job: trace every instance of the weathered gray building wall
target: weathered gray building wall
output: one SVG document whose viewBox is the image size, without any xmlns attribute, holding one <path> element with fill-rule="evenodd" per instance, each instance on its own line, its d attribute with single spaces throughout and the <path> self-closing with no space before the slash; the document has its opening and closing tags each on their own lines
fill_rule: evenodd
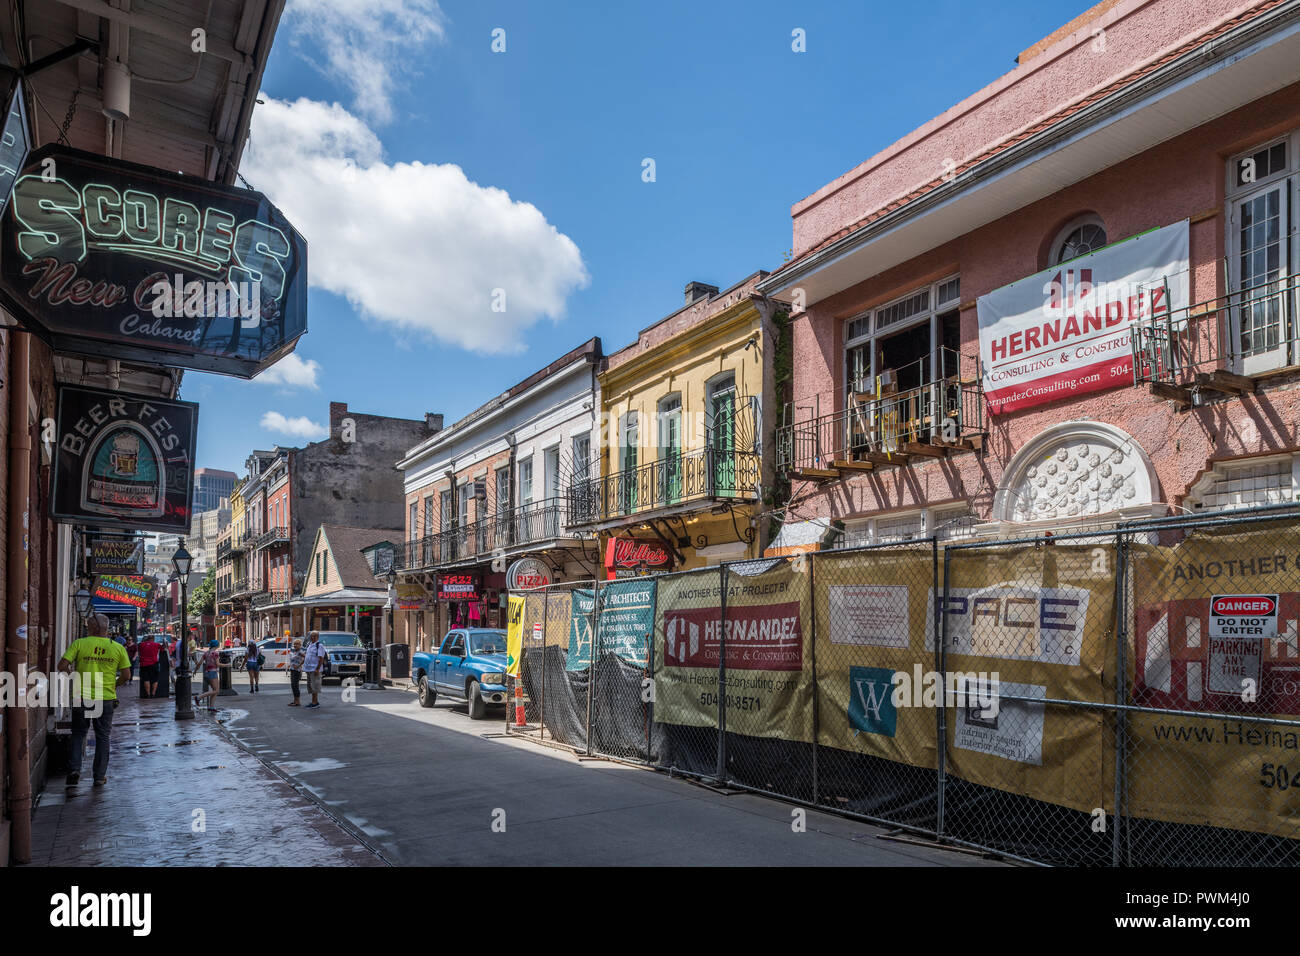
<svg viewBox="0 0 1300 956">
<path fill-rule="evenodd" d="M 345 403 L 330 403 L 330 437 L 291 452 L 290 470 L 293 499 L 291 506 L 293 561 L 296 591 L 300 590 L 303 576 L 309 566 L 309 553 L 317 528 L 322 524 L 336 524 L 356 527 L 402 529 L 404 524 L 403 474 L 393 466 L 412 447 L 441 427 L 442 416 L 429 416 L 422 421 L 364 414 L 350 411 Z"/>
</svg>

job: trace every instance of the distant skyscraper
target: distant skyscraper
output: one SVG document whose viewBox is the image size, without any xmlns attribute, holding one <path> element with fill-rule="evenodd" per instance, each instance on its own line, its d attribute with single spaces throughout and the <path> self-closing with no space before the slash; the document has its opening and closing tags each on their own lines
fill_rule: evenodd
<svg viewBox="0 0 1300 956">
<path fill-rule="evenodd" d="M 195 493 L 192 511 L 196 514 L 218 508 L 220 500 L 231 497 L 237 476 L 233 472 L 208 468 L 196 468 L 195 473 Z"/>
</svg>

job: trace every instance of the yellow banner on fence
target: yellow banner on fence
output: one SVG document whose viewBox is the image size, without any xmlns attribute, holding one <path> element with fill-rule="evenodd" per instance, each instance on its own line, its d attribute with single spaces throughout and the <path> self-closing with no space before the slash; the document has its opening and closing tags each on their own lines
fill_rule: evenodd
<svg viewBox="0 0 1300 956">
<path fill-rule="evenodd" d="M 820 554 L 810 560 L 815 566 L 816 651 L 820 744 L 850 751 L 864 753 L 934 770 L 937 765 L 937 698 L 924 702 L 925 675 L 933 672 L 936 663 L 932 640 L 927 651 L 926 631 L 933 628 L 934 615 L 928 604 L 934 580 L 934 551 L 928 547 Z"/>
<path fill-rule="evenodd" d="M 947 711 L 947 769 L 950 774 L 975 783 L 1088 812 L 1098 808 L 1113 812 L 1114 776 L 1113 719 L 1101 711 L 1032 702 L 1044 698 L 1099 703 L 1114 701 L 1113 670 L 1105 665 L 1115 655 L 1114 593 L 1117 568 L 1114 544 L 953 549 L 949 561 L 946 670 L 950 681 L 977 689 Z M 927 617 L 942 598 L 942 590 L 927 606 Z M 926 632 L 927 649 L 935 646 L 932 630 Z M 996 707 L 987 707 L 987 698 L 995 696 Z"/>
<path fill-rule="evenodd" d="M 519 677 L 520 662 L 522 655 L 522 633 L 526 598 L 522 595 L 509 595 L 507 611 L 507 675 L 514 677 Z"/>
<path fill-rule="evenodd" d="M 775 559 L 749 562 L 728 567 L 725 627 L 721 607 L 721 570 L 713 568 L 659 579 L 655 624 L 654 714 L 657 722 L 711 728 L 718 726 L 719 694 L 724 695 L 728 731 L 739 734 L 813 742 L 811 643 L 803 628 L 810 617 L 810 587 L 807 561 Z M 719 688 L 719 665 L 725 643 L 726 686 Z"/>
<path fill-rule="evenodd" d="M 1134 712 L 1127 724 L 1128 811 L 1137 817 L 1296 836 L 1300 802 L 1300 728 L 1248 718 L 1300 719 L 1300 654 L 1297 647 L 1297 624 L 1300 619 L 1300 531 L 1290 522 L 1260 526 L 1248 532 L 1199 530 L 1174 548 L 1137 547 L 1133 558 L 1135 623 L 1127 662 L 1134 705 L 1176 711 L 1167 715 Z"/>
</svg>

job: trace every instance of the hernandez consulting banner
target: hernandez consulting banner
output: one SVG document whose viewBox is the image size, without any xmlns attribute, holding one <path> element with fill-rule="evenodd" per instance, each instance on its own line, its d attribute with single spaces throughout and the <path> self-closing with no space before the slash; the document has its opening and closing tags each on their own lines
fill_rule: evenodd
<svg viewBox="0 0 1300 956">
<path fill-rule="evenodd" d="M 1088 812 L 1098 807 L 1113 810 L 1113 749 L 1100 712 L 1003 698 L 1057 698 L 1100 703 L 1113 700 L 1115 690 L 1102 679 L 1114 657 L 1114 546 L 1056 545 L 1049 548 L 1020 547 L 953 551 L 949 565 L 946 665 L 950 677 L 961 674 L 978 689 L 965 703 L 948 709 L 948 770 L 964 780 Z M 991 712 L 982 702 L 997 681 L 997 706 Z M 934 647 L 933 633 L 926 631 L 926 648 Z M 932 595 L 926 611 L 931 613 L 936 601 Z"/>
<path fill-rule="evenodd" d="M 655 620 L 655 720 L 662 723 L 712 728 L 717 726 L 719 703 L 719 667 L 725 635 L 726 685 L 724 689 L 728 731 L 745 735 L 813 742 L 811 641 L 803 629 L 811 614 L 808 566 L 777 559 L 734 564 L 728 568 L 725 630 L 722 622 L 720 569 L 709 569 L 659 579 Z"/>
<path fill-rule="evenodd" d="M 991 413 L 1006 412 L 1133 383 L 1129 323 L 1167 316 L 1189 305 L 1189 224 L 1187 220 L 1152 230 L 1019 280 L 978 298 L 977 306 L 984 393 Z"/>
<path fill-rule="evenodd" d="M 1296 628 L 1300 617 L 1300 530 L 1282 525 L 1241 533 L 1198 532 L 1172 548 L 1143 548 L 1134 555 L 1136 617 L 1133 652 L 1130 656 L 1132 703 L 1142 707 L 1206 713 L 1206 717 L 1133 713 L 1128 722 L 1130 811 L 1137 816 L 1184 823 L 1205 823 L 1242 830 L 1294 833 L 1300 810 L 1300 727 L 1247 721 L 1243 717 L 1300 720 L 1300 655 Z"/>
<path fill-rule="evenodd" d="M 936 743 L 935 695 L 926 703 L 924 674 L 934 672 L 933 640 L 927 649 L 926 631 L 933 628 L 933 610 L 926 604 L 935 578 L 932 550 L 894 548 L 868 552 L 824 553 L 816 557 L 815 576 L 817 627 L 816 638 L 820 744 L 886 758 L 914 766 L 936 768 Z"/>
</svg>

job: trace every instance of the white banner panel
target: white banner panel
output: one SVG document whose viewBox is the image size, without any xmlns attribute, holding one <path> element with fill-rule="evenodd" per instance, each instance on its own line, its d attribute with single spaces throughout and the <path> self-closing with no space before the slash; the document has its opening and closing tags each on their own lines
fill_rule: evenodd
<svg viewBox="0 0 1300 956">
<path fill-rule="evenodd" d="M 980 352 L 985 396 L 991 413 L 1007 412 L 1132 383 L 1130 323 L 1164 317 L 1189 305 L 1189 224 L 1187 220 L 1146 232 L 997 289 L 977 299 Z"/>
</svg>

